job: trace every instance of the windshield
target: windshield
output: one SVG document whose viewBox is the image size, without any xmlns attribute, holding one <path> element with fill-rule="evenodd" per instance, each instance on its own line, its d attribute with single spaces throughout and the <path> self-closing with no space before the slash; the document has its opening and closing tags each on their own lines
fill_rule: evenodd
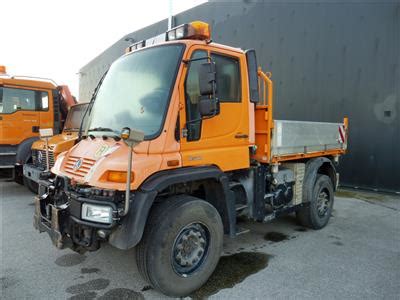
<svg viewBox="0 0 400 300">
<path fill-rule="evenodd" d="M 83 104 L 73 105 L 68 113 L 64 128 L 64 130 L 75 131 L 79 131 L 79 130 L 83 116 L 88 106 L 88 103 Z M 85 127 L 85 123 L 84 122 L 83 127 L 84 128 Z M 87 120 L 87 118 L 84 119 Z"/>
<path fill-rule="evenodd" d="M 137 130 L 143 131 L 147 139 L 157 136 L 163 124 L 163 120 L 166 113 L 172 88 L 174 83 L 183 48 L 183 44 L 172 44 L 144 49 L 123 57 L 118 60 L 112 65 L 98 91 L 90 116 L 89 131 L 112 131 L 118 134 L 122 128 L 127 127 Z"/>
</svg>

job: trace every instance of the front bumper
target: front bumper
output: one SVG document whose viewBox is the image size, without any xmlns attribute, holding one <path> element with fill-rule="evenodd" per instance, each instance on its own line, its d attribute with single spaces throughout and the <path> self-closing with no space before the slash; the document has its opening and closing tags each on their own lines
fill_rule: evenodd
<svg viewBox="0 0 400 300">
<path fill-rule="evenodd" d="M 41 196 L 35 196 L 34 227 L 40 232 L 47 232 L 55 246 L 60 249 L 69 248 L 78 252 L 93 251 L 98 249 L 102 241 L 106 241 L 109 235 L 118 224 L 117 209 L 116 204 L 110 201 L 102 201 L 83 197 L 76 193 L 72 192 L 63 193 L 61 198 L 56 196 L 50 192 L 54 187 L 53 182 L 40 180 L 39 182 L 40 186 Z M 110 205 L 113 209 L 113 222 L 110 224 L 103 224 L 82 220 L 81 215 L 81 208 L 83 203 L 88 203 L 100 205 Z"/>
<path fill-rule="evenodd" d="M 131 193 L 130 208 L 127 215 L 123 217 L 119 217 L 118 211 L 124 207 L 124 193 L 117 194 L 113 197 L 85 196 L 72 190 L 69 179 L 61 176 L 58 176 L 53 179 L 39 181 L 39 196 L 36 197 L 35 204 L 34 227 L 41 232 L 47 232 L 52 240 L 54 245 L 61 249 L 66 248 L 70 248 L 75 251 L 80 252 L 97 250 L 100 246 L 102 242 L 106 242 L 115 247 L 122 250 L 126 250 L 136 246 L 140 241 L 142 237 L 149 212 L 157 194 L 157 190 L 149 190 L 145 191 L 139 190 Z M 102 224 L 83 220 L 81 214 L 83 202 L 96 205 L 108 205 L 112 207 L 113 211 L 113 220 L 112 224 Z"/>
<path fill-rule="evenodd" d="M 51 217 L 50 219 L 46 217 L 41 213 L 41 209 L 43 206 L 43 199 L 36 195 L 35 200 L 34 227 L 41 232 L 47 232 L 49 235 L 53 243 L 57 248 L 62 249 L 69 246 L 70 248 L 72 245 L 72 240 L 67 238 L 61 233 L 60 226 L 60 218 L 64 215 L 65 211 L 54 206 L 50 206 L 51 210 Z"/>
<path fill-rule="evenodd" d="M 24 164 L 23 167 L 23 175 L 27 178 L 37 183 L 38 183 L 40 179 L 40 175 L 46 170 L 44 170 L 32 164 Z"/>
</svg>

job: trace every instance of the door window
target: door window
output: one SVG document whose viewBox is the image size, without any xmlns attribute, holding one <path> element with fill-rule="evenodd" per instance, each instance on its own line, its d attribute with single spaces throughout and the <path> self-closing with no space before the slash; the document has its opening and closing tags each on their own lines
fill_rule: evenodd
<svg viewBox="0 0 400 300">
<path fill-rule="evenodd" d="M 47 92 L 39 92 L 42 94 L 40 95 L 41 101 L 41 110 L 43 111 L 47 111 L 49 107 L 49 103 L 48 94 Z"/>
<path fill-rule="evenodd" d="M 188 131 L 187 141 L 192 141 L 200 139 L 201 127 L 201 118 L 198 105 L 200 97 L 199 76 L 198 70 L 199 66 L 207 60 L 198 60 L 196 61 L 191 61 L 189 67 L 185 83 L 186 114 L 186 118 L 187 122 L 186 126 Z M 191 59 L 203 58 L 208 56 L 207 52 L 203 50 L 196 50 L 192 55 Z"/>
<path fill-rule="evenodd" d="M 19 110 L 30 111 L 35 111 L 48 110 L 48 92 L 12 88 L 4 87 L 0 87 L 0 113 L 5 114 L 10 114 L 15 112 Z"/>
<path fill-rule="evenodd" d="M 217 97 L 221 103 L 227 102 L 236 103 L 241 103 L 241 90 L 240 73 L 239 60 L 232 57 L 214 53 L 211 54 L 211 59 L 215 62 L 216 68 Z M 189 67 L 185 83 L 186 113 L 187 122 L 186 127 L 188 131 L 187 141 L 195 141 L 200 139 L 201 133 L 201 127 L 202 123 L 198 105 L 200 97 L 199 79 L 198 66 L 206 61 L 204 60 L 199 60 L 195 61 L 191 61 Z M 193 53 L 191 59 L 195 59 L 207 57 L 207 51 L 202 50 L 198 50 Z"/>
<path fill-rule="evenodd" d="M 216 72 L 217 94 L 220 102 L 241 102 L 241 93 L 240 74 L 239 61 L 234 58 L 218 54 L 212 53 L 211 56 L 216 65 Z"/>
</svg>

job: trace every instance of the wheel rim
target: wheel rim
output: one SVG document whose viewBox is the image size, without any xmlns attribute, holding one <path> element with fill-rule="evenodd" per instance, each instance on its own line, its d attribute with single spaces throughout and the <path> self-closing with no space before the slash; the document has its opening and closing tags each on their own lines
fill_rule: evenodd
<svg viewBox="0 0 400 300">
<path fill-rule="evenodd" d="M 206 257 L 208 252 L 210 236 L 207 228 L 204 224 L 198 223 L 193 223 L 186 226 L 180 231 L 175 240 L 172 250 L 172 263 L 174 271 L 181 276 L 186 277 L 197 271 L 203 263 Z"/>
<path fill-rule="evenodd" d="M 328 212 L 330 202 L 330 198 L 329 191 L 325 188 L 324 188 L 319 192 L 317 200 L 317 205 L 318 215 L 321 217 L 325 217 Z"/>
</svg>

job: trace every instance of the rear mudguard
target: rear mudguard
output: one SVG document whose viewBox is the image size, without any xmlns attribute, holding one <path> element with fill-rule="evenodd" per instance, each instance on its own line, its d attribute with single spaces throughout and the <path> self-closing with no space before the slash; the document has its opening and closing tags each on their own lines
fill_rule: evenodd
<svg viewBox="0 0 400 300">
<path fill-rule="evenodd" d="M 325 157 L 319 157 L 315 158 L 309 160 L 306 164 L 305 169 L 305 174 L 303 184 L 303 198 L 302 202 L 304 203 L 309 202 L 312 197 L 312 193 L 315 181 L 318 173 L 322 173 L 330 177 L 335 190 L 337 177 L 336 169 L 332 161 Z"/>
</svg>

